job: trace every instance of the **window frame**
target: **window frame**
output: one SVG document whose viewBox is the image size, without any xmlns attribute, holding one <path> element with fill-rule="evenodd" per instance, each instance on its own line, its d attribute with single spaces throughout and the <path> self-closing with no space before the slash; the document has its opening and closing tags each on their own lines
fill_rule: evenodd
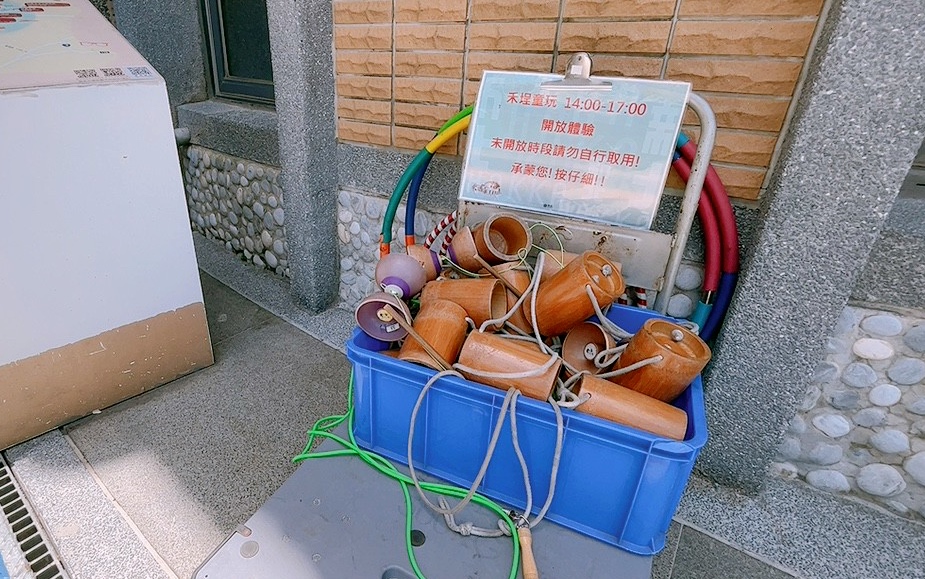
<svg viewBox="0 0 925 579">
<path fill-rule="evenodd" d="M 204 30 L 209 53 L 210 73 L 214 95 L 221 98 L 270 105 L 275 105 L 275 89 L 274 82 L 257 79 L 238 77 L 228 74 L 228 64 L 225 33 L 222 11 L 218 0 L 203 0 L 204 16 Z"/>
</svg>

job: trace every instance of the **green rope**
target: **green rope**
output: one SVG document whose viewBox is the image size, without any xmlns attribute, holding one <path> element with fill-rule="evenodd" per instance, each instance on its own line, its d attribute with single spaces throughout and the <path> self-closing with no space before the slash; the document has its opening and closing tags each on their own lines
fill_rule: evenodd
<svg viewBox="0 0 925 579">
<path fill-rule="evenodd" d="M 351 372 L 348 396 L 348 408 L 345 414 L 325 417 L 318 420 L 307 432 L 307 442 L 303 452 L 292 459 L 292 463 L 299 463 L 305 460 L 336 457 L 357 457 L 380 473 L 391 478 L 399 483 L 405 500 L 405 537 L 407 554 L 413 570 L 418 579 L 426 579 L 417 562 L 411 542 L 412 520 L 412 505 L 409 487 L 413 482 L 411 478 L 397 470 L 395 466 L 385 458 L 362 449 L 358 446 L 353 434 L 354 409 L 353 400 L 354 377 Z M 493 512 L 510 528 L 513 546 L 513 555 L 509 579 L 516 579 L 520 562 L 520 549 L 516 525 L 502 506 L 481 495 L 477 494 L 472 497 L 473 502 Z M 455 498 L 464 498 L 468 491 L 454 486 L 434 483 L 422 482 L 421 487 L 427 491 Z M 338 450 L 312 452 L 313 446 L 322 438 L 334 441 L 345 448 Z M 347 421 L 349 441 L 330 432 Z"/>
</svg>

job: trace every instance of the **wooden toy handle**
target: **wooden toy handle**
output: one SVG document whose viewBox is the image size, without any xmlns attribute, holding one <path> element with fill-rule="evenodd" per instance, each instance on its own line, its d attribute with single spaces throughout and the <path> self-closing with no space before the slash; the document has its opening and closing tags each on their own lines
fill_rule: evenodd
<svg viewBox="0 0 925 579">
<path fill-rule="evenodd" d="M 539 579 L 538 569 L 534 557 L 532 547 L 532 535 L 529 527 L 519 527 L 518 534 L 521 551 L 521 562 L 523 579 Z"/>
</svg>

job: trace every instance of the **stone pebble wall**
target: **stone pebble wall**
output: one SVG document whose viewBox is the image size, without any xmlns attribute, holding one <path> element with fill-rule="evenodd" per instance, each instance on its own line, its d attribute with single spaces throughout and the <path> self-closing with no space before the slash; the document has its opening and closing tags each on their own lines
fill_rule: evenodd
<svg viewBox="0 0 925 579">
<path fill-rule="evenodd" d="M 799 478 L 824 491 L 854 495 L 911 518 L 925 518 L 925 355 L 925 318 L 848 306 L 844 311 L 826 345 L 826 356 L 816 369 L 798 413 L 790 422 L 772 468 L 776 475 L 790 479 Z"/>
<path fill-rule="evenodd" d="M 196 146 L 189 146 L 185 154 L 184 181 L 192 228 L 208 238 L 222 241 L 226 248 L 259 268 L 266 268 L 282 276 L 289 277 L 288 247 L 284 225 L 286 217 L 283 192 L 279 185 L 279 168 L 260 164 Z"/>
<path fill-rule="evenodd" d="M 356 192 L 340 191 L 338 195 L 338 205 L 337 228 L 340 245 L 341 270 L 340 297 L 345 307 L 352 309 L 365 296 L 376 291 L 374 281 L 376 264 L 379 258 L 378 243 L 382 225 L 382 217 L 388 205 L 388 199 L 361 194 Z M 417 209 L 415 217 L 415 234 L 420 242 L 444 216 Z M 401 203 L 396 214 L 393 230 L 392 252 L 404 251 L 405 204 Z"/>
<path fill-rule="evenodd" d="M 341 273 L 340 296 L 343 306 L 352 309 L 365 296 L 375 291 L 374 282 L 375 267 L 378 260 L 378 239 L 381 229 L 382 217 L 388 204 L 388 199 L 349 191 L 340 191 L 338 197 L 338 234 L 340 243 Z M 703 277 L 702 268 L 697 264 L 685 263 L 679 271 L 674 294 L 669 303 L 668 314 L 685 319 L 691 314 L 698 299 Z M 433 228 L 445 215 L 418 210 L 415 217 L 414 229 L 419 242 L 431 232 Z M 396 215 L 393 236 L 393 251 L 404 251 L 405 204 L 401 204 Z"/>
</svg>

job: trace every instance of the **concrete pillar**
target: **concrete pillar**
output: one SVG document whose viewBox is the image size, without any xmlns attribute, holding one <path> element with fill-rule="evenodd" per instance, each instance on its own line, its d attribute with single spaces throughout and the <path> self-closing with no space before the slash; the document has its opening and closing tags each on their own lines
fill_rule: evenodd
<svg viewBox="0 0 925 579">
<path fill-rule="evenodd" d="M 335 300 L 339 281 L 336 223 L 336 198 L 337 176 L 335 122 L 332 6 L 330 0 L 309 0 L 301 1 L 267 0 L 278 125 L 281 174 L 286 203 L 285 227 L 290 250 L 291 287 L 293 295 L 304 307 L 314 312 L 323 310 Z"/>
<path fill-rule="evenodd" d="M 711 438 L 698 463 L 698 470 L 717 481 L 755 490 L 762 485 L 768 463 L 822 353 L 824 339 L 845 306 L 857 275 L 861 272 L 923 136 L 925 123 L 925 6 L 921 0 L 836 0 L 832 5 L 786 145 L 762 207 L 760 223 L 706 381 L 707 412 Z"/>
<path fill-rule="evenodd" d="M 176 106 L 204 100 L 208 97 L 205 60 L 205 42 L 198 0 L 178 0 L 171 2 L 142 2 L 135 0 L 112 0 L 117 28 L 165 79 L 172 113 L 176 119 Z"/>
</svg>

